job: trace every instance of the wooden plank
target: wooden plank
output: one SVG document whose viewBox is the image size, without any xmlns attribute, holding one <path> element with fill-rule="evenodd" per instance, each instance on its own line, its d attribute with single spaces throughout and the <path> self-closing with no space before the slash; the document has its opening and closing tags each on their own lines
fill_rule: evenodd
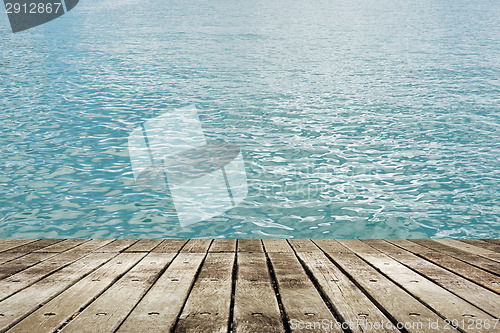
<svg viewBox="0 0 500 333">
<path fill-rule="evenodd" d="M 392 321 L 404 327 L 407 323 L 406 331 L 412 333 L 443 332 L 443 327 L 450 327 L 443 319 L 404 290 L 399 287 L 360 258 L 354 253 L 346 248 L 341 249 L 342 245 L 334 240 L 314 240 L 315 243 L 323 249 L 332 260 L 342 268 L 343 272 L 347 273 L 350 279 L 356 283 L 363 290 L 365 294 L 369 294 L 372 301 L 388 316 L 392 317 Z M 446 332 L 459 332 L 451 328 Z"/>
<path fill-rule="evenodd" d="M 313 284 L 302 267 L 294 253 L 286 253 L 270 252 L 268 254 L 277 281 L 279 293 L 292 332 L 312 332 L 307 327 L 298 325 L 301 322 L 328 321 L 333 323 L 337 323 L 336 318 L 332 314 Z M 331 332 L 342 332 L 342 329 L 337 329 L 333 324 Z"/>
<path fill-rule="evenodd" d="M 179 252 L 182 247 L 186 244 L 188 240 L 186 239 L 164 239 L 159 245 L 152 250 L 152 252 L 161 253 L 175 253 Z"/>
<path fill-rule="evenodd" d="M 104 246 L 98 249 L 94 251 L 98 252 L 121 252 L 125 250 L 138 241 L 137 239 L 117 239 L 112 241 Z"/>
<path fill-rule="evenodd" d="M 206 253 L 212 242 L 212 240 L 210 239 L 190 239 L 184 246 L 180 251 L 182 253 Z"/>
<path fill-rule="evenodd" d="M 4 279 L 0 285 L 0 300 L 5 298 L 22 289 L 23 289 L 48 275 L 77 260 L 89 254 L 90 244 L 81 243 L 80 245 L 61 253 L 41 253 L 44 255 L 51 255 L 51 257 Z M 32 253 L 26 256 L 35 255 L 40 255 L 37 253 Z M 93 243 L 94 247 L 99 246 L 99 244 Z"/>
<path fill-rule="evenodd" d="M 487 332 L 486 328 L 481 328 L 470 330 L 467 323 L 459 323 L 465 316 L 472 316 L 476 321 L 487 322 L 493 322 L 494 318 L 443 288 L 413 271 L 390 257 L 356 239 L 346 239 L 337 241 L 345 246 L 375 267 L 410 293 L 436 311 L 442 316 L 450 320 L 456 320 L 463 331 L 468 332 Z"/>
<path fill-rule="evenodd" d="M 293 250 L 290 246 L 286 239 L 263 239 L 264 249 L 265 247 L 265 252 L 286 252 L 290 253 L 294 251 Z"/>
<path fill-rule="evenodd" d="M 126 272 L 146 255 L 143 253 L 121 253 L 96 271 L 92 273 L 75 284 L 34 312 L 11 329 L 11 332 L 50 332 L 56 330 L 82 308 L 86 306 L 96 297 L 109 287 L 114 281 Z"/>
<path fill-rule="evenodd" d="M 175 330 L 179 332 L 227 332 L 229 325 L 232 285 L 232 276 L 235 257 L 235 253 L 209 253 L 204 262 L 199 275 L 195 282 L 192 290 L 188 297 L 183 310 L 180 316 Z"/>
<path fill-rule="evenodd" d="M 465 244 L 455 239 L 436 239 L 435 241 L 455 248 L 460 250 L 469 252 L 486 258 L 500 263 L 500 254 L 490 250 L 473 245 L 469 244 Z"/>
<path fill-rule="evenodd" d="M 485 241 L 499 245 L 500 245 L 500 239 L 484 239 Z"/>
<path fill-rule="evenodd" d="M 497 294 L 482 287 L 424 259 L 422 259 L 392 244 L 382 240 L 365 240 L 364 242 L 369 245 L 384 253 L 417 272 L 444 288 L 493 316 L 500 318 L 500 295 Z"/>
<path fill-rule="evenodd" d="M 1 265 L 10 261 L 16 259 L 25 255 L 24 253 L 0 253 L 0 265 Z M 0 270 L 1 272 L 1 267 Z"/>
<path fill-rule="evenodd" d="M 42 239 L 31 242 L 30 242 L 20 246 L 13 248 L 10 249 L 4 252 L 12 253 L 10 252 L 23 253 L 30 253 L 51 245 L 63 241 L 60 239 Z"/>
<path fill-rule="evenodd" d="M 495 244 L 481 239 L 460 239 L 460 241 L 465 243 L 493 251 L 493 252 L 500 253 L 500 245 Z"/>
<path fill-rule="evenodd" d="M 237 333 L 256 332 L 284 333 L 285 330 L 278 303 L 272 284 L 270 274 L 267 268 L 267 263 L 265 254 L 256 252 L 251 253 L 245 252 L 240 252 L 237 257 L 237 278 L 235 287 L 234 306 L 233 331 Z"/>
<path fill-rule="evenodd" d="M 117 332 L 125 332 L 136 333 L 139 327 L 142 332 L 170 332 L 174 326 L 177 318 L 184 304 L 190 289 L 195 280 L 196 274 L 206 254 L 196 253 L 179 253 L 167 269 L 125 320 L 122 325 L 118 328 Z"/>
<path fill-rule="evenodd" d="M 461 251 L 458 249 L 432 240 L 426 239 L 411 239 L 410 241 L 422 246 L 427 247 L 434 250 L 468 263 L 477 267 L 481 268 L 497 275 L 500 275 L 500 265 L 496 262 L 480 256 L 465 251 Z"/>
<path fill-rule="evenodd" d="M 311 273 L 323 292 L 329 300 L 340 317 L 341 321 L 348 325 L 352 332 L 400 332 L 395 326 L 369 299 L 361 290 L 332 263 L 323 253 L 311 252 L 297 252 L 298 257 L 301 259 Z"/>
<path fill-rule="evenodd" d="M 495 275 L 460 260 L 447 255 L 422 246 L 404 239 L 394 239 L 386 241 L 411 252 L 444 268 L 464 277 L 493 291 L 500 293 L 500 282 L 498 276 Z"/>
<path fill-rule="evenodd" d="M 259 239 L 239 239 L 238 242 L 237 252 L 258 252 L 262 253 L 263 252 L 262 241 Z"/>
<path fill-rule="evenodd" d="M 163 241 L 160 239 L 141 239 L 130 247 L 124 250 L 124 252 L 149 252 L 160 244 Z"/>
<path fill-rule="evenodd" d="M 33 252 L 39 252 L 56 253 L 60 253 L 75 247 L 88 241 L 90 240 L 84 239 L 68 239 L 40 249 Z"/>
<path fill-rule="evenodd" d="M 100 252 L 99 249 L 107 245 L 113 241 L 112 239 L 92 239 L 88 241 L 80 245 L 79 245 L 73 249 L 72 249 L 68 251 L 73 251 L 73 250 L 77 251 L 96 252 Z"/>
<path fill-rule="evenodd" d="M 41 262 L 55 255 L 55 253 L 29 253 L 25 255 L 14 260 L 12 260 L 4 264 L 0 265 L 0 279 L 3 279 L 9 276 L 28 268 Z"/>
<path fill-rule="evenodd" d="M 13 249 L 32 242 L 37 241 L 34 239 L 2 239 L 0 245 L 0 252 L 2 252 Z"/>
<path fill-rule="evenodd" d="M 347 253 L 352 254 L 352 251 L 351 251 L 347 248 L 339 243 L 335 240 L 329 239 L 312 239 L 311 241 L 314 243 L 325 252 L 330 253 Z"/>
<path fill-rule="evenodd" d="M 289 239 L 288 241 L 293 248 L 298 252 L 300 252 L 321 253 L 322 251 L 309 239 Z"/>
<path fill-rule="evenodd" d="M 74 332 L 79 333 L 83 330 L 90 332 L 113 332 L 125 318 L 153 283 L 154 283 L 161 272 L 171 261 L 175 255 L 174 253 L 151 253 L 144 258 L 134 267 L 115 283 L 99 297 L 80 313 L 60 331 L 65 333 Z"/>
<path fill-rule="evenodd" d="M 214 239 L 214 240 L 210 247 L 209 252 L 235 252 L 236 250 L 236 246 L 237 240 L 235 239 Z"/>
<path fill-rule="evenodd" d="M 4 300 L 0 302 L 0 333 L 11 327 L 22 319 L 59 294 L 101 265 L 108 261 L 117 254 L 110 253 L 93 253 L 88 256 L 68 266 Z"/>
</svg>

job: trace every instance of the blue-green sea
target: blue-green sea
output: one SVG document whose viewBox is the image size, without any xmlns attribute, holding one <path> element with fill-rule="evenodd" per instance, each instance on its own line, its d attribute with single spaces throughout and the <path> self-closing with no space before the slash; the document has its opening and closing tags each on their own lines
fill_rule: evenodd
<svg viewBox="0 0 500 333">
<path fill-rule="evenodd" d="M 0 238 L 140 238 L 183 237 L 241 238 L 435 238 L 447 237 L 500 238 L 500 2 L 496 0 L 353 0 L 270 1 L 221 0 L 82 0 L 72 11 L 48 23 L 14 35 L 4 10 L 0 14 Z M 243 154 L 249 194 L 242 202 L 222 214 L 188 226 L 180 226 L 169 193 L 136 185 L 126 140 L 132 131 L 149 119 L 189 105 L 196 105 L 206 138 L 238 144 Z"/>
</svg>

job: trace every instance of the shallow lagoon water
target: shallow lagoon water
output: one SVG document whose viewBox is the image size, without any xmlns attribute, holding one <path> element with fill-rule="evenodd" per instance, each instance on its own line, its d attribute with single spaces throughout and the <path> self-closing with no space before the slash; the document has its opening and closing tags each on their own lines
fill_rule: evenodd
<svg viewBox="0 0 500 333">
<path fill-rule="evenodd" d="M 324 1 L 227 1 L 96 0 L 82 1 L 71 12 L 44 25 L 16 34 L 11 33 L 5 13 L 0 18 L 0 237 L 25 238 L 89 237 L 100 238 L 212 237 L 223 238 L 293 237 L 298 238 L 355 238 L 500 237 L 500 131 L 499 124 L 500 30 L 498 1 L 400 1 L 396 0 Z M 241 204 L 220 216 L 186 227 L 180 227 L 170 199 L 165 191 L 147 190 L 135 185 L 127 147 L 127 137 L 139 124 L 171 110 L 191 104 L 198 106 L 201 123 L 208 139 L 222 139 L 240 146 L 244 156 L 249 195 Z"/>
</svg>

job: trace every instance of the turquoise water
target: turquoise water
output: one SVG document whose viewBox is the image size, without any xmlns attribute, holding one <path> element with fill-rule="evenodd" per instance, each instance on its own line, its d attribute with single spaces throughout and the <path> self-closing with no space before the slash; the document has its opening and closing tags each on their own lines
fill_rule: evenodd
<svg viewBox="0 0 500 333">
<path fill-rule="evenodd" d="M 5 13 L 0 16 L 0 237 L 29 238 L 82 237 L 108 238 L 198 237 L 257 238 L 267 237 L 328 238 L 500 237 L 500 57 L 500 2 L 493 0 L 472 1 L 390 0 L 234 1 L 84 0 L 70 12 L 54 21 L 21 33 L 12 34 Z M 207 139 L 223 139 L 241 146 L 247 175 L 248 195 L 240 204 L 217 217 L 182 228 L 167 193 L 135 185 L 126 140 L 132 129 L 167 111 L 195 104 Z"/>
</svg>

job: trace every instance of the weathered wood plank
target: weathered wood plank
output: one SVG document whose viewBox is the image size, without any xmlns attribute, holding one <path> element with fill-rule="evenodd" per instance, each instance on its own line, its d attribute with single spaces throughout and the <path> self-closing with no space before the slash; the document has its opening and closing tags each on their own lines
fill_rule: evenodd
<svg viewBox="0 0 500 333">
<path fill-rule="evenodd" d="M 384 309 L 386 314 L 393 318 L 393 321 L 404 327 L 407 323 L 406 331 L 413 333 L 442 332 L 444 327 L 450 327 L 443 319 L 401 288 L 368 264 L 347 248 L 341 249 L 342 245 L 334 240 L 314 240 L 314 242 L 324 250 L 332 260 L 340 266 L 344 272 L 348 274 L 350 279 L 363 289 L 365 293 L 368 293 L 379 309 Z M 451 328 L 446 332 L 459 332 Z"/>
<path fill-rule="evenodd" d="M 142 239 L 137 242 L 128 248 L 123 251 L 125 252 L 149 252 L 160 244 L 163 241 L 160 239 Z"/>
<path fill-rule="evenodd" d="M 335 240 L 325 239 L 312 239 L 311 241 L 313 242 L 320 248 L 325 252 L 330 253 L 347 253 L 352 254 L 352 251 L 351 251 L 347 248 L 339 243 Z"/>
<path fill-rule="evenodd" d="M 12 248 L 3 252 L 12 253 L 10 252 L 25 253 L 30 253 L 51 245 L 60 242 L 64 240 L 60 239 L 41 239 L 33 242 L 29 242 L 20 246 Z"/>
<path fill-rule="evenodd" d="M 109 253 L 91 253 L 90 255 L 37 282 L 29 287 L 0 302 L 0 332 L 3 332 L 17 323 L 22 319 L 59 294 L 101 265 L 108 261 L 117 254 Z"/>
<path fill-rule="evenodd" d="M 267 267 L 267 263 L 265 254 L 256 252 L 251 253 L 245 252 L 240 252 L 237 257 L 237 277 L 235 289 L 234 306 L 233 331 L 237 333 L 257 332 L 284 333 L 285 331 L 276 296 L 272 285 L 272 281 Z"/>
<path fill-rule="evenodd" d="M 238 242 L 237 252 L 258 252 L 262 253 L 263 252 L 262 241 L 259 239 L 239 239 Z"/>
<path fill-rule="evenodd" d="M 161 253 L 175 253 L 179 252 L 182 247 L 186 244 L 188 240 L 186 239 L 164 239 L 159 245 L 152 250 L 152 252 Z"/>
<path fill-rule="evenodd" d="M 490 250 L 473 245 L 469 244 L 465 244 L 455 239 L 438 239 L 434 241 L 456 248 L 462 251 L 466 251 L 486 258 L 500 263 L 500 254 Z"/>
<path fill-rule="evenodd" d="M 290 253 L 294 251 L 293 250 L 290 246 L 286 239 L 262 239 L 265 248 L 265 252 L 286 252 Z"/>
<path fill-rule="evenodd" d="M 309 239 L 289 239 L 288 241 L 293 248 L 298 252 L 300 252 L 321 253 L 322 251 Z"/>
<path fill-rule="evenodd" d="M 337 323 L 336 319 L 331 312 L 312 282 L 308 277 L 294 253 L 286 253 L 270 252 L 268 254 L 277 281 L 279 293 L 292 332 L 311 332 L 311 328 L 298 325 L 302 322 L 327 321 L 333 323 Z M 333 324 L 331 332 L 342 332 L 342 329 L 337 329 Z"/>
<path fill-rule="evenodd" d="M 72 249 L 68 250 L 68 252 L 70 251 L 89 252 L 100 252 L 99 249 L 107 245 L 113 241 L 112 239 L 92 239 Z"/>
<path fill-rule="evenodd" d="M 79 314 L 64 327 L 60 332 L 68 333 L 73 332 L 79 333 L 83 331 L 92 332 L 113 332 L 125 318 L 153 283 L 154 283 L 161 272 L 171 261 L 175 255 L 174 253 L 151 253 L 146 256 L 135 266 Z"/>
<path fill-rule="evenodd" d="M 494 318 L 443 288 L 428 279 L 423 277 L 390 257 L 364 243 L 359 240 L 338 240 L 338 242 L 345 246 L 375 267 L 410 293 L 449 320 L 461 321 L 466 316 L 472 316 L 475 320 L 483 322 L 487 321 L 492 322 Z M 485 332 L 489 331 L 484 328 L 480 328 L 471 330 L 467 328 L 467 324 L 459 323 L 461 329 L 467 332 Z"/>
<path fill-rule="evenodd" d="M 472 245 L 493 251 L 493 252 L 500 253 L 500 245 L 495 244 L 481 239 L 460 239 L 459 241 Z"/>
<path fill-rule="evenodd" d="M 332 263 L 323 253 L 309 252 L 297 252 L 297 254 L 315 278 L 322 291 L 327 297 L 342 320 L 349 327 L 352 332 L 399 332 L 391 322 L 369 299 L 361 290 Z"/>
<path fill-rule="evenodd" d="M 198 270 L 205 257 L 206 254 L 196 253 L 179 253 L 167 269 L 130 314 L 116 332 L 125 332 L 136 333 L 139 327 L 142 332 L 170 332 L 174 326 L 196 276 Z"/>
<path fill-rule="evenodd" d="M 63 258 L 51 258 L 41 262 L 15 274 L 9 276 L 0 282 L 0 300 L 4 299 L 18 291 L 23 289 L 62 267 L 80 258 L 80 256 L 75 256 L 71 258 L 65 257 Z"/>
<path fill-rule="evenodd" d="M 490 242 L 495 244 L 500 245 L 500 239 L 484 239 L 485 241 Z"/>
<path fill-rule="evenodd" d="M 237 241 L 236 239 L 214 239 L 214 240 L 210 247 L 209 252 L 234 252 L 236 251 L 236 247 Z"/>
<path fill-rule="evenodd" d="M 67 239 L 49 246 L 39 249 L 33 252 L 39 252 L 56 253 L 60 253 L 80 245 L 84 243 L 90 241 L 86 239 Z"/>
<path fill-rule="evenodd" d="M 2 239 L 0 245 L 0 252 L 2 252 L 16 248 L 29 243 L 34 242 L 37 240 L 35 239 Z"/>
<path fill-rule="evenodd" d="M 497 276 L 482 269 L 471 265 L 458 259 L 422 246 L 408 240 L 400 239 L 392 239 L 387 241 L 413 253 L 418 256 L 430 261 L 444 268 L 464 277 L 493 291 L 500 293 L 500 280 Z"/>
<path fill-rule="evenodd" d="M 384 253 L 417 272 L 444 288 L 452 292 L 463 299 L 475 305 L 479 308 L 493 316 L 500 318 L 500 295 L 497 294 L 482 287 L 424 259 L 422 259 L 390 243 L 380 240 L 365 240 L 364 242 L 369 245 Z"/>
<path fill-rule="evenodd" d="M 500 265 L 496 262 L 486 258 L 470 253 L 471 252 L 462 251 L 454 247 L 437 242 L 427 239 L 411 239 L 410 241 L 423 246 L 453 257 L 460 260 L 498 275 L 500 275 Z"/>
<path fill-rule="evenodd" d="M 211 245 L 212 241 L 211 239 L 190 239 L 184 246 L 180 251 L 182 253 L 206 253 Z"/>
<path fill-rule="evenodd" d="M 4 279 L 0 284 L 0 299 L 3 299 L 43 278 L 48 275 L 77 260 L 89 254 L 91 250 L 100 246 L 99 242 L 86 242 L 61 253 L 52 252 L 46 253 L 38 253 L 34 252 L 26 256 L 41 255 L 51 256 L 49 258 Z"/>
<path fill-rule="evenodd" d="M 112 240 L 110 243 L 95 250 L 95 252 L 111 252 L 116 253 L 124 251 L 138 241 L 137 239 L 115 239 L 117 240 Z"/>
<path fill-rule="evenodd" d="M 118 278 L 126 272 L 146 255 L 143 253 L 120 253 L 120 254 L 100 268 L 75 284 L 34 312 L 11 329 L 11 332 L 51 332 L 56 330 L 69 319 L 105 290 Z"/>
<path fill-rule="evenodd" d="M 0 279 L 3 279 L 9 276 L 28 268 L 41 262 L 55 255 L 55 253 L 29 253 L 25 255 L 14 260 L 12 260 L 4 264 L 0 265 Z"/>
<path fill-rule="evenodd" d="M 109 240 L 0 240 L 0 276 L 0 331 L 55 331 L 135 332 L 139 329 L 149 332 L 167 331 L 270 332 L 321 331 L 327 321 L 334 329 L 337 317 L 343 324 L 350 323 L 352 332 L 397 332 L 393 325 L 403 323 L 407 332 L 456 332 L 442 319 L 456 320 L 464 332 L 495 332 L 475 324 L 488 322 L 493 325 L 500 314 L 500 244 L 495 240 L 352 240 L 265 239 L 237 240 L 231 239 Z M 112 262 L 124 255 L 138 255 L 137 259 L 126 268 L 110 267 Z M 148 261 L 154 256 L 160 256 L 164 262 Z"/>
<path fill-rule="evenodd" d="M 1 265 L 10 261 L 16 259 L 25 255 L 24 253 L 0 253 L 0 265 Z M 1 272 L 1 267 L 0 270 Z"/>
<path fill-rule="evenodd" d="M 235 253 L 209 253 L 204 262 L 199 275 L 195 282 L 192 290 L 188 297 L 183 310 L 180 316 L 175 330 L 178 332 L 228 332 L 229 322 L 232 285 L 232 275 L 235 257 Z"/>
</svg>

